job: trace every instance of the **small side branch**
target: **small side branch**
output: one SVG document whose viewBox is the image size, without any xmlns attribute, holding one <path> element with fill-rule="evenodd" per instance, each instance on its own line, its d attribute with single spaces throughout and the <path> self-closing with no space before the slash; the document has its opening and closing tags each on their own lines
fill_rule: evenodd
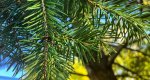
<svg viewBox="0 0 150 80">
<path fill-rule="evenodd" d="M 120 53 L 123 49 L 127 47 L 128 43 L 127 42 L 123 45 L 119 46 L 115 46 L 116 48 L 116 53 L 114 52 L 112 56 L 110 56 L 108 65 L 112 65 L 113 64 L 115 59 Z"/>
<path fill-rule="evenodd" d="M 116 49 L 116 53 L 112 53 L 115 55 L 112 55 L 109 59 L 109 65 L 112 65 L 113 64 L 115 59 L 120 53 L 123 49 L 128 49 L 132 51 L 136 51 L 141 53 L 146 56 L 150 56 L 150 55 L 148 55 L 143 52 L 139 50 L 137 50 L 127 47 L 129 45 L 133 44 L 146 38 L 148 38 L 149 35 L 150 37 L 150 34 L 149 34 L 145 36 L 144 36 L 141 38 L 137 40 L 136 39 L 132 41 L 132 44 L 131 42 L 127 42 L 123 45 L 121 46 L 109 45 L 115 47 Z"/>
<path fill-rule="evenodd" d="M 87 75 L 75 72 L 70 72 L 70 74 L 81 76 L 89 76 Z"/>
<path fill-rule="evenodd" d="M 116 65 L 122 68 L 127 71 L 132 73 L 133 74 L 134 74 L 143 80 L 147 80 L 146 79 L 142 77 L 142 76 L 138 74 L 138 72 L 133 71 L 124 66 L 121 65 L 117 63 L 113 63 Z"/>
<path fill-rule="evenodd" d="M 132 76 L 126 73 L 122 73 L 124 74 L 119 74 L 115 76 L 118 77 L 129 77 L 134 78 L 134 76 Z"/>
</svg>

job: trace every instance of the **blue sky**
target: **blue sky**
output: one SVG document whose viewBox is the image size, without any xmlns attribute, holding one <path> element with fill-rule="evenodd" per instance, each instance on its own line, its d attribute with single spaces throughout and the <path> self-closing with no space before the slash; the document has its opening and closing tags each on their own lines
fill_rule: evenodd
<svg viewBox="0 0 150 80">
<path fill-rule="evenodd" d="M 19 78 L 22 75 L 22 72 L 21 71 L 16 76 L 13 76 L 13 74 L 14 72 L 13 72 L 13 67 L 12 68 L 11 67 L 9 71 L 7 71 L 8 65 L 4 64 L 8 60 L 7 58 L 6 59 L 0 62 L 0 80 L 17 80 L 15 78 Z M 6 79 L 7 77 L 10 77 L 15 79 Z M 4 79 L 5 78 L 5 79 Z"/>
<path fill-rule="evenodd" d="M 19 78 L 22 74 L 22 72 L 20 72 L 15 76 L 13 76 L 13 72 L 14 73 L 12 68 L 8 71 L 7 72 L 7 67 L 5 66 L 6 67 L 3 66 L 1 67 L 0 68 L 0 76 L 4 76 L 11 77 Z"/>
</svg>

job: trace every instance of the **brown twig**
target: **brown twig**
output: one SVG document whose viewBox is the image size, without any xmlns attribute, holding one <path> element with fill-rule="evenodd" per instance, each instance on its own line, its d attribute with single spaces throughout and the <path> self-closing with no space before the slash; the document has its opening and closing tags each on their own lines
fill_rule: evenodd
<svg viewBox="0 0 150 80">
<path fill-rule="evenodd" d="M 136 75 L 143 80 L 148 80 L 144 78 L 139 74 L 139 73 L 131 70 L 126 67 L 121 65 L 117 63 L 113 63 L 116 65 L 120 67 L 129 72 L 131 72 L 131 73 Z"/>
<path fill-rule="evenodd" d="M 120 45 L 116 47 L 116 54 L 114 51 L 113 54 L 114 55 L 110 56 L 108 65 L 112 65 L 113 64 L 115 59 L 126 46 L 127 48 L 128 43 L 127 41 L 124 45 Z"/>
</svg>

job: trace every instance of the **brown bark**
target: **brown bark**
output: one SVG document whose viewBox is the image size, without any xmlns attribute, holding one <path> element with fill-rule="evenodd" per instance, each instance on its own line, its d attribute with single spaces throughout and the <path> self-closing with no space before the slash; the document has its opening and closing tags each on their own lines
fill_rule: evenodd
<svg viewBox="0 0 150 80">
<path fill-rule="evenodd" d="M 96 61 L 94 62 L 95 61 L 90 61 L 86 66 L 88 73 L 88 77 L 89 75 L 90 80 L 117 80 L 116 76 L 115 76 L 113 71 L 112 68 L 112 64 L 109 64 L 108 56 L 104 54 L 103 50 L 102 52 L 102 55 L 100 59 L 100 61 L 97 61 L 99 60 L 95 57 L 98 55 L 93 55 Z"/>
<path fill-rule="evenodd" d="M 106 65 L 102 63 L 99 63 L 93 62 L 91 63 L 86 66 L 86 67 L 88 71 L 89 75 L 88 73 L 90 80 L 117 80 L 115 75 L 114 74 L 114 73 L 111 66 L 107 65 L 107 62 Z"/>
</svg>

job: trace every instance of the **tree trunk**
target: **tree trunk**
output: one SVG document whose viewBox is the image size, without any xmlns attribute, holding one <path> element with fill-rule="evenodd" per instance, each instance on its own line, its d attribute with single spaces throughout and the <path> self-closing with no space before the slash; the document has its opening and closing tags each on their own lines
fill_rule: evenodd
<svg viewBox="0 0 150 80">
<path fill-rule="evenodd" d="M 93 55 L 96 61 L 90 61 L 86 66 L 88 73 L 88 77 L 89 75 L 90 80 L 117 80 L 116 76 L 115 76 L 112 68 L 112 64 L 109 64 L 108 58 L 109 58 L 107 55 L 106 56 L 102 50 L 102 55 L 100 59 L 100 61 L 98 61 L 97 55 Z"/>
<path fill-rule="evenodd" d="M 93 63 L 95 62 L 88 64 L 86 67 L 89 74 L 88 73 L 90 80 L 117 80 L 115 75 L 114 74 L 114 73 L 111 66 L 104 65 L 100 63 Z"/>
</svg>

